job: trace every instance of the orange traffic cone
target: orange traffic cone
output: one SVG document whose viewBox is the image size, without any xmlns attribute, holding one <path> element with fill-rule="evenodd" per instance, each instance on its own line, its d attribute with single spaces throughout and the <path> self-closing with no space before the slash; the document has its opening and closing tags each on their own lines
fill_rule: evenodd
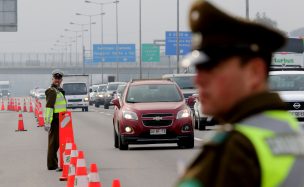
<svg viewBox="0 0 304 187">
<path fill-rule="evenodd" d="M 58 179 L 61 181 L 66 181 L 68 177 L 68 173 L 70 161 L 71 155 L 71 150 L 73 145 L 74 144 L 69 142 L 65 144 L 65 149 L 63 157 L 64 157 L 63 160 L 63 167 L 62 176 Z"/>
<path fill-rule="evenodd" d="M 38 126 L 36 127 L 43 127 L 44 126 L 44 122 L 42 110 L 40 110 L 38 116 Z"/>
<path fill-rule="evenodd" d="M 32 113 L 33 113 L 33 108 L 31 100 L 30 103 L 30 107 L 29 112 Z"/>
<path fill-rule="evenodd" d="M 4 101 L 2 99 L 2 105 L 1 110 L 4 111 L 5 110 Z"/>
<path fill-rule="evenodd" d="M 79 151 L 78 158 L 77 157 L 76 171 L 74 187 L 87 187 L 88 185 L 88 177 L 87 172 L 86 165 L 84 157 L 84 153 L 83 151 Z"/>
<path fill-rule="evenodd" d="M 76 170 L 77 159 L 78 155 L 78 151 L 75 143 L 74 145 L 73 143 L 72 148 L 70 162 L 69 166 L 69 170 L 67 183 L 66 187 L 74 187 L 75 176 Z"/>
<path fill-rule="evenodd" d="M 121 187 L 120 182 L 120 180 L 118 179 L 114 179 L 112 185 L 112 187 Z"/>
<path fill-rule="evenodd" d="M 26 102 L 25 98 L 24 101 L 23 112 L 27 112 Z"/>
<path fill-rule="evenodd" d="M 23 118 L 21 111 L 19 112 L 18 123 L 18 129 L 14 131 L 17 131 L 15 132 L 20 131 L 28 131 L 24 129 L 24 125 Z"/>
<path fill-rule="evenodd" d="M 88 176 L 89 178 L 89 182 L 88 187 L 101 187 L 100 178 L 99 179 L 98 169 L 96 164 L 91 164 L 90 167 L 90 172 Z"/>
</svg>

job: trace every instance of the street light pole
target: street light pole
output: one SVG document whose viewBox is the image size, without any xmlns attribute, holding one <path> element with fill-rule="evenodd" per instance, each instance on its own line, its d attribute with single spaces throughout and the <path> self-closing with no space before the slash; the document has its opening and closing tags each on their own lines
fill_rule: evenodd
<svg viewBox="0 0 304 187">
<path fill-rule="evenodd" d="M 249 19 L 249 0 L 246 0 L 246 18 Z"/>
<path fill-rule="evenodd" d="M 142 11 L 141 0 L 139 0 L 139 62 L 140 74 L 139 78 L 142 79 L 142 16 L 141 18 L 142 14 Z"/>
<path fill-rule="evenodd" d="M 180 34 L 179 27 L 179 0 L 177 0 L 177 37 L 176 35 L 177 43 L 176 49 L 177 57 L 177 74 L 181 73 L 180 72 L 179 64 L 180 54 L 180 48 L 179 44 L 180 42 L 180 38 L 179 34 L 180 36 L 179 32 Z"/>
<path fill-rule="evenodd" d="M 84 75 L 85 73 L 85 62 L 84 58 L 85 60 L 84 45 L 84 31 L 86 31 L 84 28 L 84 26 L 88 25 L 91 24 L 89 25 L 95 24 L 95 22 L 87 24 L 82 24 L 71 22 L 69 23 L 72 25 L 76 25 L 81 26 L 82 38 L 82 44 L 81 48 L 82 52 L 82 71 Z"/>
<path fill-rule="evenodd" d="M 117 58 L 116 67 L 116 78 L 118 82 L 119 80 L 119 69 L 118 54 L 119 56 L 118 51 L 118 40 L 119 42 L 118 35 L 118 5 L 119 1 L 117 0 L 113 2 L 116 4 L 116 60 Z"/>
</svg>

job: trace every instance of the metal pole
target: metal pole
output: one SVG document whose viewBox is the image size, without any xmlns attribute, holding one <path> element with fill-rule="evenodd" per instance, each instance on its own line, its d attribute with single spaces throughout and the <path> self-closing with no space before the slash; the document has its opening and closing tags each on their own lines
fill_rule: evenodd
<svg viewBox="0 0 304 187">
<path fill-rule="evenodd" d="M 140 74 L 139 78 L 142 79 L 142 27 L 141 29 L 142 25 L 141 26 L 142 22 L 141 24 L 142 19 L 141 21 L 142 18 L 141 15 L 142 17 L 141 10 L 142 12 L 141 8 L 142 8 L 141 4 L 141 0 L 139 0 L 139 64 Z"/>
<path fill-rule="evenodd" d="M 78 34 L 78 32 L 74 32 L 76 33 L 76 46 L 75 44 L 76 48 L 75 46 L 76 56 L 76 66 L 78 64 L 78 60 L 77 51 L 78 39 L 77 40 Z"/>
<path fill-rule="evenodd" d="M 92 16 L 89 16 L 90 20 L 90 49 L 89 47 L 90 51 L 90 60 L 92 57 L 92 24 L 91 20 Z M 91 61 L 91 63 L 92 63 L 92 62 Z"/>
<path fill-rule="evenodd" d="M 177 0 L 177 38 L 176 36 L 177 40 L 177 45 L 176 49 L 177 57 L 177 74 L 181 73 L 180 72 L 179 64 L 180 52 L 179 39 L 180 41 L 179 34 L 180 36 L 179 31 L 180 33 L 179 28 L 179 0 Z"/>
<path fill-rule="evenodd" d="M 246 18 L 249 19 L 249 0 L 246 0 Z"/>
<path fill-rule="evenodd" d="M 82 66 L 83 64 L 82 69 L 82 74 L 85 74 L 85 62 L 84 58 L 85 60 L 84 55 L 85 55 L 84 46 L 84 25 L 81 25 L 82 33 L 82 48 L 81 46 L 82 52 Z"/>
<path fill-rule="evenodd" d="M 101 45 L 103 45 L 103 5 L 101 2 L 100 6 L 101 4 Z M 103 73 L 104 75 L 103 70 L 103 61 L 102 63 L 103 52 L 101 48 L 101 56 L 100 54 L 101 60 L 101 74 L 102 84 L 104 82 L 103 79 Z"/>
<path fill-rule="evenodd" d="M 116 60 L 117 58 L 116 67 L 116 78 L 118 82 L 119 80 L 119 69 L 118 54 L 118 2 L 120 1 L 115 1 L 116 5 Z"/>
</svg>

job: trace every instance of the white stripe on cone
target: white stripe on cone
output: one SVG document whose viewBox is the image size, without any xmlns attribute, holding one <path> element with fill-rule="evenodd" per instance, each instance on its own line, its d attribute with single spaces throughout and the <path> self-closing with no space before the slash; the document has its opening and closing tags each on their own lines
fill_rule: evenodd
<svg viewBox="0 0 304 187">
<path fill-rule="evenodd" d="M 76 174 L 75 166 L 74 165 L 70 165 L 69 170 L 68 176 L 72 176 Z"/>
<path fill-rule="evenodd" d="M 88 185 L 88 181 L 89 181 L 87 176 L 76 176 L 75 178 L 74 187 L 87 187 Z"/>
<path fill-rule="evenodd" d="M 66 143 L 65 150 L 68 150 L 72 149 L 72 143 Z"/>
<path fill-rule="evenodd" d="M 86 167 L 85 160 L 83 159 L 77 159 L 77 166 L 76 164 L 77 168 L 80 167 Z"/>
<path fill-rule="evenodd" d="M 88 178 L 89 176 L 89 182 L 100 182 L 100 179 L 98 173 L 89 173 Z"/>
</svg>

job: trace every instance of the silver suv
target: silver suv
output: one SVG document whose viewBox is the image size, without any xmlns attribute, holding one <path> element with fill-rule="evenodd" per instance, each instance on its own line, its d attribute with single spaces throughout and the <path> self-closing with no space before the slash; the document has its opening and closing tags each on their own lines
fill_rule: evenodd
<svg viewBox="0 0 304 187">
<path fill-rule="evenodd" d="M 303 128 L 304 122 L 304 69 L 298 68 L 292 68 L 288 69 L 277 69 L 270 71 L 269 76 L 269 87 L 271 91 L 276 92 L 280 95 L 283 100 L 287 103 L 289 112 L 293 114 L 298 120 L 302 126 Z"/>
</svg>

